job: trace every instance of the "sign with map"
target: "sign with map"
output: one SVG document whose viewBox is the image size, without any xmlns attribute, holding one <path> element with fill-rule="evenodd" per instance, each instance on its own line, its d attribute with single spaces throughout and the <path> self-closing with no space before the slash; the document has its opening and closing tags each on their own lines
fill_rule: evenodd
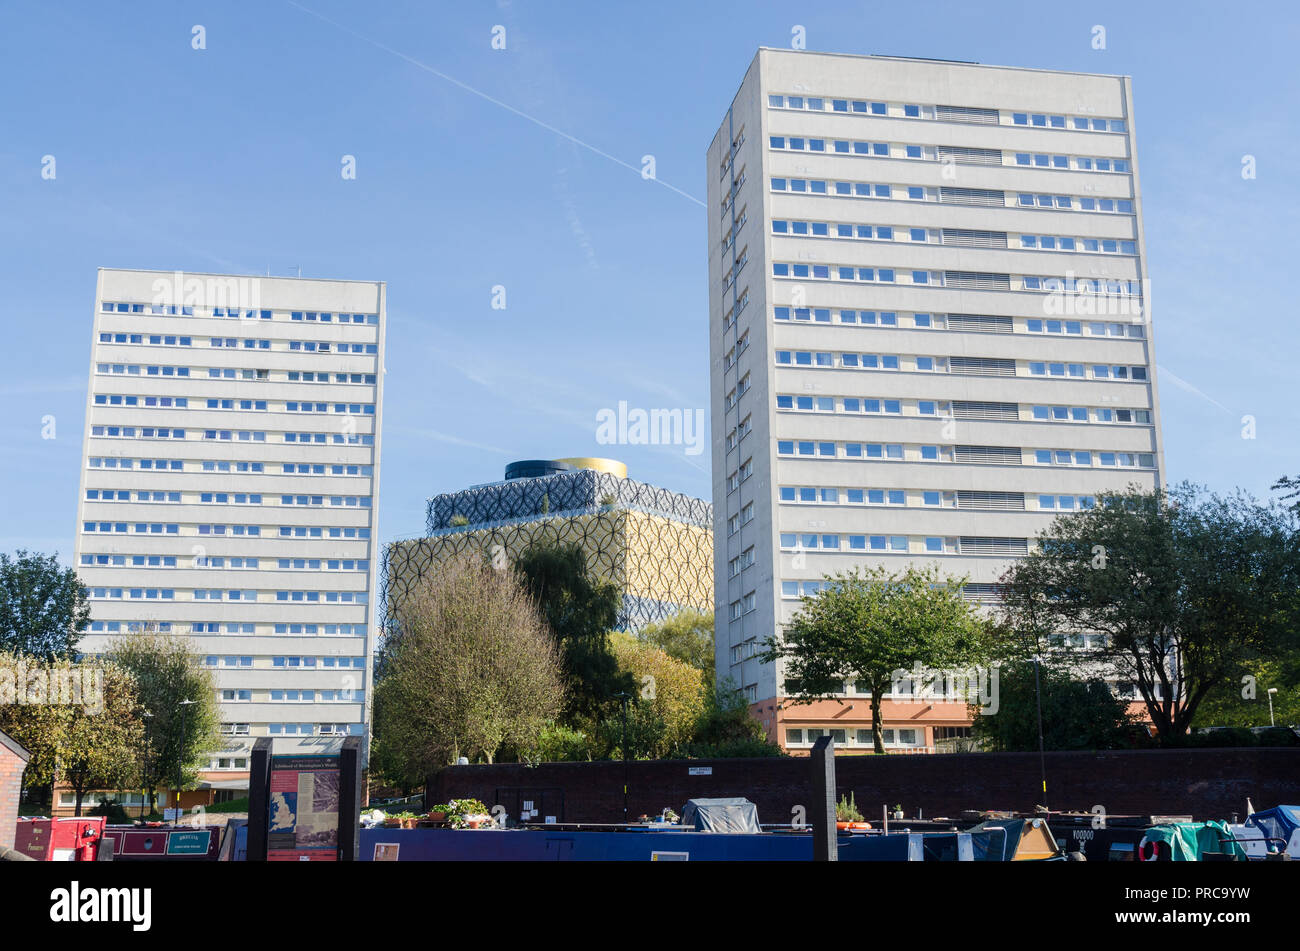
<svg viewBox="0 0 1300 951">
<path fill-rule="evenodd" d="M 341 773 L 339 755 L 309 754 L 271 756 L 268 810 L 267 861 L 335 861 L 338 857 L 338 839 Z"/>
</svg>

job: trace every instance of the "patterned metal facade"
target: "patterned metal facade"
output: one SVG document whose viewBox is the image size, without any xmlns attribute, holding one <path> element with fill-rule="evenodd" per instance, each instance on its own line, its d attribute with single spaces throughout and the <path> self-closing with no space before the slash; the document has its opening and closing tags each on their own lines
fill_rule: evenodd
<svg viewBox="0 0 1300 951">
<path fill-rule="evenodd" d="M 532 545 L 579 544 L 595 577 L 616 584 L 623 595 L 617 628 L 636 629 L 664 619 L 686 607 L 706 613 L 713 611 L 712 504 L 692 497 L 603 472 L 581 470 L 536 478 L 514 479 L 437 496 L 428 502 L 428 537 L 394 542 L 387 547 L 384 563 L 383 600 L 386 628 L 396 603 L 414 584 L 444 561 L 465 552 L 480 552 L 490 558 L 512 560 Z"/>
</svg>

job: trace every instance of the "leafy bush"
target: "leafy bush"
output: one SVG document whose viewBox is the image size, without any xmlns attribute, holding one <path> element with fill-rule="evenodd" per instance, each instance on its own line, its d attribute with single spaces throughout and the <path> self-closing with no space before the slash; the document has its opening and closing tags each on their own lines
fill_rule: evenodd
<svg viewBox="0 0 1300 951">
<path fill-rule="evenodd" d="M 119 802 L 112 800 L 106 800 L 100 802 L 85 813 L 90 816 L 108 816 L 108 824 L 130 824 L 134 821 L 126 812 L 124 808 Z"/>
<path fill-rule="evenodd" d="M 591 744 L 587 734 L 580 730 L 561 724 L 552 722 L 544 726 L 540 731 L 535 749 L 523 758 L 530 762 L 567 762 L 588 761 L 592 759 Z"/>
</svg>

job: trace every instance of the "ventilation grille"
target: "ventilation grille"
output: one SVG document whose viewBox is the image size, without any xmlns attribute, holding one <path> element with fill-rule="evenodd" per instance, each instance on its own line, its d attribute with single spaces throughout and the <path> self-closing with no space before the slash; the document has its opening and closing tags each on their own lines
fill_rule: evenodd
<svg viewBox="0 0 1300 951">
<path fill-rule="evenodd" d="M 950 229 L 944 228 L 942 232 L 942 244 L 951 246 L 1004 249 L 1008 247 L 1008 238 L 1006 232 L 983 231 L 962 229 Z"/>
<path fill-rule="evenodd" d="M 1010 290 L 1010 275 L 984 272 L 944 271 L 944 286 L 949 287 L 985 290 Z"/>
<path fill-rule="evenodd" d="M 1025 510 L 1024 494 L 1020 492 L 958 490 L 957 495 L 957 505 L 958 509 L 1021 511 Z"/>
<path fill-rule="evenodd" d="M 994 583 L 983 583 L 969 582 L 963 586 L 961 594 L 964 599 L 974 601 L 990 601 L 999 599 L 998 585 Z"/>
<path fill-rule="evenodd" d="M 938 146 L 937 155 L 940 161 L 949 158 L 958 164 L 993 166 L 1001 166 L 1003 162 L 1003 156 L 1001 150 L 945 146 Z"/>
<path fill-rule="evenodd" d="M 982 332 L 1011 332 L 1015 329 L 1012 317 L 959 314 L 948 314 L 947 319 L 948 330 Z"/>
<path fill-rule="evenodd" d="M 963 536 L 960 540 L 959 548 L 962 554 L 994 555 L 1023 556 L 1027 554 L 1028 550 L 1027 540 L 1023 538 L 1014 538 Z"/>
<path fill-rule="evenodd" d="M 998 125 L 1000 120 L 999 110 L 991 109 L 945 105 L 936 105 L 935 110 L 937 120 L 969 123 Z"/>
<path fill-rule="evenodd" d="M 1018 404 L 1014 403 L 981 402 L 971 401 L 953 401 L 952 406 L 954 418 L 968 420 L 991 420 L 1016 421 L 1020 418 Z"/>
<path fill-rule="evenodd" d="M 948 187 L 940 187 L 939 192 L 939 202 L 944 203 L 970 205 L 1004 207 L 1006 203 L 1005 194 L 1002 190 L 975 189 Z"/>
<path fill-rule="evenodd" d="M 949 373 L 963 375 L 976 375 L 1010 377 L 1016 376 L 1016 363 L 1014 359 L 994 358 L 962 357 L 949 357 Z"/>
<path fill-rule="evenodd" d="M 1006 464 L 1020 464 L 1023 458 L 1020 447 L 972 446 L 957 445 L 954 449 L 955 462 Z"/>
</svg>

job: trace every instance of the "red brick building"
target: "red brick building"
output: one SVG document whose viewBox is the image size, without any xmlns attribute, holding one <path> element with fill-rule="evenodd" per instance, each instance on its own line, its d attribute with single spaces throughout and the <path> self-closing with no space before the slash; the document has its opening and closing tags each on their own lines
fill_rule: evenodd
<svg viewBox="0 0 1300 951">
<path fill-rule="evenodd" d="M 22 778 L 31 755 L 21 744 L 0 730 L 0 847 L 14 848 L 15 831 L 22 786 Z"/>
</svg>

